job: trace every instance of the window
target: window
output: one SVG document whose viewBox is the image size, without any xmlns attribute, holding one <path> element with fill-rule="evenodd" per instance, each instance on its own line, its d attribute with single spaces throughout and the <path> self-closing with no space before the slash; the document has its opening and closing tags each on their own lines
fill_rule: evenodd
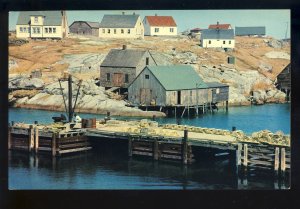
<svg viewBox="0 0 300 209">
<path fill-rule="evenodd" d="M 121 33 L 124 34 L 124 29 L 121 29 Z"/>
<path fill-rule="evenodd" d="M 38 17 L 34 17 L 34 23 L 38 23 Z"/>
<path fill-rule="evenodd" d="M 37 28 L 37 32 L 39 35 L 40 31 L 40 28 Z"/>
<path fill-rule="evenodd" d="M 216 94 L 219 94 L 220 93 L 220 89 L 218 87 L 216 90 Z"/>
<path fill-rule="evenodd" d="M 52 28 L 49 28 L 49 33 L 52 33 Z"/>
<path fill-rule="evenodd" d="M 35 26 L 33 29 L 33 33 L 35 34 L 36 32 L 37 34 Z"/>
<path fill-rule="evenodd" d="M 149 79 L 149 75 L 147 73 L 145 76 L 145 79 Z"/>
<path fill-rule="evenodd" d="M 102 29 L 102 33 L 105 33 L 105 29 Z"/>
<path fill-rule="evenodd" d="M 23 32 L 23 27 L 20 27 L 20 32 Z"/>
<path fill-rule="evenodd" d="M 211 44 L 211 40 L 209 40 L 209 44 Z"/>
<path fill-rule="evenodd" d="M 53 28 L 53 33 L 56 33 L 56 28 Z"/>
<path fill-rule="evenodd" d="M 45 28 L 45 33 L 48 33 L 48 28 Z"/>
<path fill-rule="evenodd" d="M 229 41 L 229 44 L 231 44 L 231 41 Z"/>
<path fill-rule="evenodd" d="M 30 27 L 27 28 L 28 32 L 29 34 L 31 30 L 30 31 Z"/>
<path fill-rule="evenodd" d="M 173 33 L 174 32 L 174 28 L 170 28 L 170 32 Z"/>
<path fill-rule="evenodd" d="M 130 34 L 130 29 L 128 29 L 128 34 Z"/>
<path fill-rule="evenodd" d="M 108 29 L 108 33 L 110 33 L 110 29 Z"/>
<path fill-rule="evenodd" d="M 225 41 L 223 41 L 223 44 L 225 44 Z"/>
<path fill-rule="evenodd" d="M 106 76 L 106 80 L 109 81 L 110 81 L 110 73 L 107 73 Z"/>
<path fill-rule="evenodd" d="M 116 34 L 116 29 L 114 29 L 114 34 Z"/>
<path fill-rule="evenodd" d="M 125 74 L 125 83 L 128 83 L 129 81 L 129 75 L 127 74 Z"/>
<path fill-rule="evenodd" d="M 156 33 L 159 32 L 159 28 L 155 28 L 155 31 Z"/>
</svg>

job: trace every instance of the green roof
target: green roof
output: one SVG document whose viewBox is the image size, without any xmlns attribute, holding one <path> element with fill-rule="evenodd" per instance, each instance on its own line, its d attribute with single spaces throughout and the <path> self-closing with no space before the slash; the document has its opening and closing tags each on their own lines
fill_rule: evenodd
<svg viewBox="0 0 300 209">
<path fill-rule="evenodd" d="M 203 88 L 207 88 L 207 86 L 200 76 L 199 75 L 191 66 L 187 65 L 171 65 L 169 66 L 147 66 L 147 67 L 153 74 L 158 80 L 166 90 L 183 90 L 190 89 Z M 197 83 L 197 88 L 196 86 Z"/>
<path fill-rule="evenodd" d="M 44 25 L 48 26 L 61 25 L 62 23 L 62 16 L 61 11 L 21 11 L 19 14 L 17 22 L 17 25 L 26 25 L 30 24 L 30 16 L 43 16 L 45 17 L 44 21 Z"/>
</svg>

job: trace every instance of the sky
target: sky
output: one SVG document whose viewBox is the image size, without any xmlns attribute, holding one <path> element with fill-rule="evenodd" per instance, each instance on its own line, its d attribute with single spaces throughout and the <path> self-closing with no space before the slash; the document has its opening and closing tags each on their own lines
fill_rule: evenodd
<svg viewBox="0 0 300 209">
<path fill-rule="evenodd" d="M 271 36 L 277 39 L 290 38 L 290 10 L 283 9 L 281 10 L 110 10 L 101 10 L 77 11 L 67 11 L 68 24 L 71 25 L 76 20 L 100 22 L 104 14 L 122 14 L 123 11 L 126 14 L 131 14 L 134 12 L 140 15 L 143 21 L 145 16 L 154 15 L 169 16 L 173 16 L 177 24 L 179 32 L 195 28 L 207 29 L 209 24 L 216 24 L 217 20 L 221 24 L 230 23 L 233 29 L 237 26 L 266 26 L 266 35 Z M 18 18 L 19 12 L 9 12 L 9 30 L 14 30 Z M 287 36 L 285 35 L 287 30 Z"/>
</svg>

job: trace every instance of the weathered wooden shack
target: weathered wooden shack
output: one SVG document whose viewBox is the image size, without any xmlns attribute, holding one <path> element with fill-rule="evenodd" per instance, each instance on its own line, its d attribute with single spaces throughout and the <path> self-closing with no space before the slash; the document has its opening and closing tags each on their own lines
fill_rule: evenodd
<svg viewBox="0 0 300 209">
<path fill-rule="evenodd" d="M 108 54 L 100 66 L 100 85 L 107 88 L 116 87 L 127 88 L 129 85 L 144 68 L 147 65 L 156 65 L 156 63 L 152 56 L 150 52 L 145 50 L 129 49 L 128 50 L 124 44 L 122 49 L 112 49 Z"/>
<path fill-rule="evenodd" d="M 208 87 L 205 83 L 192 67 L 188 65 L 173 65 L 171 66 L 146 66 L 143 70 L 130 85 L 128 88 L 128 98 L 130 102 L 134 105 L 157 106 L 185 106 L 187 107 L 200 105 L 208 102 Z"/>
<path fill-rule="evenodd" d="M 228 85 L 216 82 L 207 82 L 208 89 L 209 89 L 211 93 L 208 93 L 208 95 L 211 95 L 211 100 L 209 97 L 209 101 L 211 101 L 213 103 L 217 103 L 221 102 L 228 101 L 229 97 L 229 87 Z"/>
<path fill-rule="evenodd" d="M 278 89 L 284 92 L 287 96 L 287 100 L 291 99 L 290 98 L 291 86 L 291 64 L 289 63 L 277 76 L 276 81 L 276 85 L 277 89 Z"/>
<path fill-rule="evenodd" d="M 96 22 L 84 21 L 74 21 L 69 27 L 69 29 L 70 33 L 82 35 L 86 35 L 99 36 L 99 31 L 100 23 Z"/>
</svg>

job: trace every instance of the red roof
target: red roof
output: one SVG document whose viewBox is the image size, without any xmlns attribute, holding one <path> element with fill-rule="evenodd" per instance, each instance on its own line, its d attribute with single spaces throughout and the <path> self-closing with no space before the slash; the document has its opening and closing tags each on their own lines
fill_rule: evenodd
<svg viewBox="0 0 300 209">
<path fill-rule="evenodd" d="M 170 26 L 175 27 L 177 26 L 172 16 L 146 16 L 148 22 L 150 26 Z"/>
<path fill-rule="evenodd" d="M 230 29 L 228 28 L 232 25 L 228 24 L 212 24 L 214 25 L 209 25 L 209 29 L 219 29 L 217 28 L 222 29 Z"/>
</svg>

